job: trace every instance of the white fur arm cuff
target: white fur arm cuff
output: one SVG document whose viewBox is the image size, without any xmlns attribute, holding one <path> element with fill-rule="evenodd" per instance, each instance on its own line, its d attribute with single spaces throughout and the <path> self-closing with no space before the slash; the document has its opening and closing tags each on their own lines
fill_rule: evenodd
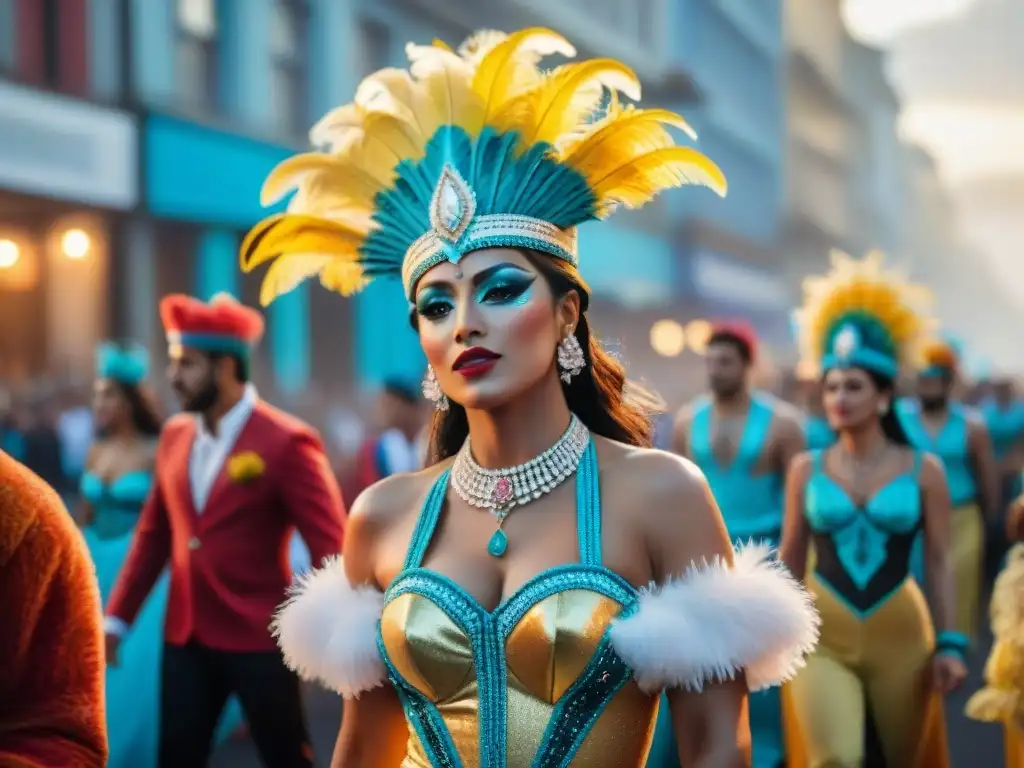
<svg viewBox="0 0 1024 768">
<path fill-rule="evenodd" d="M 349 699 L 386 682 L 387 672 L 377 646 L 377 628 L 384 603 L 383 594 L 372 587 L 352 587 L 345 574 L 342 559 L 336 556 L 325 561 L 323 567 L 303 574 L 289 591 L 289 599 L 278 609 L 271 627 L 287 666 L 305 680 L 319 683 Z"/>
<path fill-rule="evenodd" d="M 783 565 L 772 560 L 770 547 L 752 545 L 737 550 L 731 569 L 718 561 L 689 569 L 685 575 L 662 586 L 642 591 L 637 612 L 612 626 L 611 642 L 622 659 L 630 666 L 641 688 L 650 693 L 669 687 L 700 691 L 705 684 L 731 679 L 743 671 L 751 692 L 777 685 L 792 677 L 816 645 L 820 621 L 810 594 L 792 577 Z"/>
</svg>

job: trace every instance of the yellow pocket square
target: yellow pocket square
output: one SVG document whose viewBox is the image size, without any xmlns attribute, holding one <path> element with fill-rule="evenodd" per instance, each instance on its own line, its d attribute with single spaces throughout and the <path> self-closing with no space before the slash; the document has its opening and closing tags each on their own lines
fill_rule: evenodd
<svg viewBox="0 0 1024 768">
<path fill-rule="evenodd" d="M 251 481 L 262 475 L 266 468 L 265 463 L 260 455 L 253 451 L 244 451 L 230 457 L 227 468 L 228 475 L 233 482 L 243 483 Z"/>
</svg>

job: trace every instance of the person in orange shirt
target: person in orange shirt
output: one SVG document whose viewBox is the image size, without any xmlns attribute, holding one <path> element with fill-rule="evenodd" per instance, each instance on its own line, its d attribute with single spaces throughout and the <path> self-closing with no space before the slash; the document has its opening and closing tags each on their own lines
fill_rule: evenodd
<svg viewBox="0 0 1024 768">
<path fill-rule="evenodd" d="M 104 768 L 108 751 L 105 729 L 103 687 L 104 671 L 99 590 L 84 541 L 54 490 L 10 456 L 0 450 L 0 616 L 4 617 L 4 628 L 0 635 L 0 767 L 5 768 L 50 768 L 54 766 Z"/>
</svg>

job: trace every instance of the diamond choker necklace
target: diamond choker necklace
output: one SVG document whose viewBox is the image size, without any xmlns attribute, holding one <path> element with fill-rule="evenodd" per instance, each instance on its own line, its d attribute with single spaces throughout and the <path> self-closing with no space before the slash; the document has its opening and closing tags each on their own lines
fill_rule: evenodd
<svg viewBox="0 0 1024 768">
<path fill-rule="evenodd" d="M 502 528 L 507 517 L 513 509 L 539 499 L 556 488 L 575 473 L 590 440 L 590 431 L 573 413 L 568 427 L 556 443 L 534 459 L 513 467 L 493 470 L 481 467 L 472 456 L 470 442 L 468 437 L 456 456 L 452 469 L 451 484 L 460 498 L 473 507 L 489 510 L 497 519 L 498 525 L 488 544 L 488 553 L 495 557 L 503 556 L 507 548 L 507 537 Z"/>
</svg>

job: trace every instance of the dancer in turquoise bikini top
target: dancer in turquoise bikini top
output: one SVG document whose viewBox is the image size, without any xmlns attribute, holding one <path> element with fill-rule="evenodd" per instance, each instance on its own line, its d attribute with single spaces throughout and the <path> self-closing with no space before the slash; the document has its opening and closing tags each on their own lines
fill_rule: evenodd
<svg viewBox="0 0 1024 768">
<path fill-rule="evenodd" d="M 432 432 L 432 466 L 416 474 L 394 476 L 370 487 L 351 507 L 343 557 L 306 577 L 275 620 L 275 631 L 289 666 L 347 696 L 334 764 L 351 766 L 505 768 L 582 764 L 620 768 L 644 765 L 662 688 L 669 692 L 680 752 L 690 763 L 734 765 L 745 739 L 735 731 L 747 692 L 789 677 L 815 642 L 816 622 L 805 592 L 758 547 L 735 555 L 702 477 L 682 459 L 649 449 L 649 421 L 621 367 L 591 336 L 585 312 L 590 297 L 578 270 L 577 225 L 606 217 L 618 204 L 641 205 L 666 188 L 696 181 L 724 194 L 726 181 L 712 162 L 691 147 L 676 146 L 665 125 L 691 131 L 677 114 L 622 105 L 618 93 L 637 100 L 640 87 L 629 68 L 608 59 L 540 70 L 542 56 L 575 54 L 567 40 L 545 29 L 479 33 L 455 52 L 443 44 L 408 47 L 412 71 L 389 69 L 370 76 L 358 89 L 356 103 L 330 113 L 313 131 L 314 144 L 327 149 L 290 159 L 273 171 L 263 190 L 268 201 L 295 188 L 288 210 L 257 225 L 242 244 L 243 269 L 272 262 L 262 287 L 265 302 L 315 274 L 326 287 L 350 294 L 378 275 L 399 277 L 428 367 L 423 392 L 437 407 Z"/>
</svg>

